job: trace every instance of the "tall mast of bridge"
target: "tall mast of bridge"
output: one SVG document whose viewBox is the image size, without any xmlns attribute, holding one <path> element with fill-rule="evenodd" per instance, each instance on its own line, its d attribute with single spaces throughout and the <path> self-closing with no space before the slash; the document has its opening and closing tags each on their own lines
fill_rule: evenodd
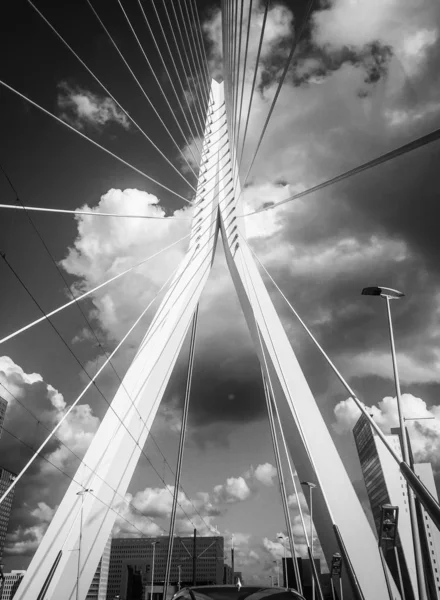
<svg viewBox="0 0 440 600">
<path fill-rule="evenodd" d="M 340 552 L 335 525 L 339 532 L 365 600 L 385 600 L 389 596 L 376 540 L 299 364 L 246 243 L 239 182 L 236 174 L 230 118 L 226 110 L 223 84 L 212 80 L 201 163 L 188 250 L 165 295 L 111 404 L 50 525 L 15 596 L 16 600 L 84 600 L 125 495 L 189 328 L 212 265 L 219 233 L 222 240 L 227 263 L 264 375 L 282 422 L 288 448 L 300 480 L 317 482 L 313 497 L 314 523 L 328 565 L 336 552 Z M 346 598 L 355 598 L 347 569 L 343 569 L 343 586 Z"/>
</svg>

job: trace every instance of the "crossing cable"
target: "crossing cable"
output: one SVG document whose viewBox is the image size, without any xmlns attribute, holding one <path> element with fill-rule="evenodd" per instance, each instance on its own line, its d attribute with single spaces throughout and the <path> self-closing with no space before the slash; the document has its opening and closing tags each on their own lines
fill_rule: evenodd
<svg viewBox="0 0 440 600">
<path fill-rule="evenodd" d="M 204 58 L 205 62 L 205 63 L 209 68 L 209 63 L 206 52 L 205 45 L 203 39 L 203 34 L 201 24 L 197 7 L 195 0 L 193 0 L 194 6 L 193 16 L 195 14 L 196 19 L 198 24 L 198 29 L 200 40 L 200 44 L 203 51 Z M 191 8 L 191 10 L 193 10 L 192 3 L 191 5 L 191 0 L 189 0 Z M 210 76 L 210 74 L 208 71 L 208 76 Z"/>
<path fill-rule="evenodd" d="M 165 71 L 167 75 L 173 91 L 192 137 L 196 137 L 200 135 L 200 133 L 197 128 L 198 127 L 194 118 L 193 112 L 190 106 L 184 88 L 182 91 L 194 125 L 195 136 L 193 132 L 186 116 L 185 110 L 182 104 L 167 67 L 153 31 L 140 0 L 138 0 L 138 4 L 141 10 L 143 16 L 160 58 Z M 203 138 L 204 127 L 200 122 L 201 130 L 201 134 Z"/>
<path fill-rule="evenodd" d="M 47 444 L 53 435 L 60 427 L 65 420 L 85 394 L 93 383 L 120 422 L 132 438 L 136 442 L 132 434 L 123 421 L 116 412 L 96 385 L 95 380 L 104 369 L 108 363 L 107 359 L 91 379 L 87 372 L 83 369 L 90 379 L 90 381 L 69 408 L 54 428 L 51 433 L 40 446 L 37 452 L 40 452 Z M 129 330 L 110 355 L 110 359 L 114 356 L 119 349 L 151 306 L 160 294 L 163 289 L 167 284 L 171 276 L 147 306 Z M 9 487 L 0 499 L 0 505 L 9 493 L 15 486 L 36 458 L 36 454 L 35 453 L 22 470 L 16 477 Z M 142 453 L 147 459 L 161 480 L 160 475 L 152 464 L 142 448 L 137 444 Z M 208 244 L 213 235 L 205 242 L 200 250 L 193 255 L 192 259 L 194 259 L 196 255 L 202 251 L 203 247 Z M 179 298 L 197 273 L 196 271 L 192 276 L 179 296 Z M 156 322 L 156 330 L 162 324 L 164 318 L 158 325 Z M 180 507 L 191 523 L 192 523 L 182 507 Z M 144 427 L 147 427 L 144 420 Z M 210 266 L 208 262 L 207 270 Z M 180 322 L 181 318 L 180 316 L 178 322 Z M 178 281 L 173 283 L 176 285 Z M 151 336 L 154 332 L 150 332 Z M 209 529 L 209 525 L 205 524 Z M 62 339 L 65 344 L 66 344 L 63 338 Z M 181 277 L 183 273 L 179 276 Z M 128 399 L 132 402 L 130 398 Z"/>
<path fill-rule="evenodd" d="M 104 483 L 106 484 L 108 488 L 120 497 L 131 508 L 139 515 L 149 520 L 153 524 L 159 527 L 166 533 L 165 529 L 161 527 L 149 517 L 145 515 L 135 506 L 124 496 L 116 490 L 102 477 L 94 470 L 86 464 L 83 459 L 77 454 L 65 443 L 61 439 L 55 435 L 52 437 L 65 448 L 82 464 Z M 50 430 L 26 405 L 3 384 L 0 381 L 0 384 L 13 399 L 30 415 L 47 431 L 50 432 Z M 76 483 L 80 484 L 70 476 L 66 474 L 63 470 L 59 468 L 45 456 L 39 453 L 38 456 L 42 458 Z M 33 447 L 29 445 L 17 436 L 7 429 L 4 429 L 7 433 L 16 439 L 34 452 Z"/>
<path fill-rule="evenodd" d="M 267 361 L 265 349 L 255 311 L 251 304 L 255 326 L 261 350 L 264 365 L 261 363 L 261 368 L 271 434 L 275 458 L 277 462 L 277 469 L 284 512 L 290 543 L 292 556 L 295 559 L 295 544 L 286 494 L 284 479 L 280 458 L 273 413 L 270 396 L 272 393 L 273 402 L 275 402 L 275 397 Z M 254 294 L 256 293 L 248 268 L 243 256 L 241 256 L 241 261 L 246 283 L 252 287 Z M 293 560 L 296 580 L 298 586 L 298 590 L 302 595 L 302 588 L 301 579 L 299 576 L 299 568 L 296 560 Z M 310 456 L 304 437 L 300 423 L 296 416 L 296 420 L 307 452 Z M 269 337 L 273 347 L 273 343 L 269 331 Z M 258 304 L 261 312 L 261 307 L 257 297 Z M 261 313 L 266 326 L 266 324 L 263 313 Z M 267 373 L 268 381 L 266 378 L 264 371 Z M 311 456 L 310 458 L 314 468 L 314 465 Z M 269 391 L 268 382 L 270 386 L 270 393 Z"/>
<path fill-rule="evenodd" d="M 249 0 L 249 9 L 247 30 L 245 51 L 244 60 L 243 75 L 241 93 L 238 123 L 237 135 L 235 141 L 235 148 L 238 148 L 240 138 L 240 134 L 242 115 L 242 111 L 244 95 L 244 87 L 246 75 L 246 70 L 248 54 L 248 50 L 250 37 L 250 29 L 252 16 L 252 12 L 253 0 Z"/>
<path fill-rule="evenodd" d="M 194 83 L 194 87 L 200 90 L 201 95 L 205 97 L 205 102 L 209 104 L 209 95 L 207 83 L 202 80 L 202 83 L 200 83 L 200 76 L 198 79 L 196 76 L 197 72 L 197 68 L 194 61 L 195 72 L 193 70 L 193 66 L 187 53 L 182 31 L 175 7 L 175 3 L 171 1 L 171 5 L 177 26 L 180 38 L 182 42 L 182 47 L 184 51 L 186 58 L 191 77 Z M 168 15 L 168 11 L 166 7 L 167 0 L 162 0 Z M 174 31 L 173 25 L 170 30 Z M 171 25 L 171 19 L 170 22 Z"/>
<path fill-rule="evenodd" d="M 243 159 L 243 155 L 247 133 L 255 88 L 261 51 L 264 36 L 268 13 L 270 2 L 272 0 L 266 0 L 266 2 L 259 42 L 256 59 L 253 79 L 252 83 L 250 96 L 243 138 L 240 157 L 239 162 L 239 169 L 241 168 L 241 164 Z"/>
<path fill-rule="evenodd" d="M 239 4 L 240 0 L 235 0 L 235 21 L 234 44 L 233 76 L 233 94 L 232 117 L 232 121 L 233 127 L 231 132 L 233 141 L 235 139 L 236 125 L 236 114 L 237 98 L 239 75 L 239 43 L 241 44 L 241 38 L 242 22 L 239 23 L 238 19 L 239 11 Z M 241 0 L 241 6 L 243 6 L 243 0 Z M 242 20 L 242 12 L 241 14 L 241 22 Z M 239 38 L 240 42 L 238 42 Z"/>
<path fill-rule="evenodd" d="M 195 5 L 193 10 L 193 5 L 191 0 L 185 0 L 185 5 L 188 16 L 189 22 L 193 24 L 191 27 L 193 34 L 193 38 L 197 43 L 201 63 L 203 66 L 207 77 L 207 81 L 210 81 L 211 77 L 209 69 L 209 65 L 206 54 L 203 41 L 203 35 L 201 31 L 200 21 L 198 15 L 197 6 Z M 188 9 L 188 4 L 191 12 L 191 17 L 190 17 Z"/>
<path fill-rule="evenodd" d="M 176 221 L 190 221 L 192 217 L 176 217 L 172 216 L 168 217 L 161 216 L 147 215 L 125 214 L 115 213 L 98 212 L 91 210 L 87 211 L 75 209 L 75 210 L 40 207 L 8 204 L 0 204 L 0 208 L 6 209 L 19 210 L 43 212 L 60 214 L 84 215 L 88 216 L 109 217 L 124 218 L 147 219 L 165 222 L 169 220 Z M 0 164 L 0 170 L 3 170 Z"/>
<path fill-rule="evenodd" d="M 83 310 L 80 304 L 76 302 L 77 307 L 85 321 L 88 328 L 98 344 L 105 356 L 120 385 L 130 400 L 132 405 L 135 409 L 142 420 L 142 416 L 133 401 L 129 392 L 126 387 L 122 378 L 121 378 L 109 356 L 109 354 L 104 348 L 97 334 L 90 321 Z M 76 300 L 72 289 L 54 258 L 43 237 L 28 213 L 27 216 L 30 223 L 45 249 L 63 281 L 70 293 L 73 300 Z M 17 201 L 21 202 L 16 189 L 9 177 L 5 172 L 1 164 L 0 165 L 0 169 L 2 170 L 10 185 L 12 190 L 17 197 Z M 149 429 L 149 434 L 166 463 L 166 459 L 150 430 Z M 165 286 L 177 270 L 176 269 L 167 280 L 164 285 Z M 172 470 L 169 464 L 167 463 L 171 471 Z M 193 506 L 197 513 L 197 510 L 193 504 Z M 149 461 L 153 468 L 153 464 Z M 146 428 L 148 426 L 144 423 Z"/>
<path fill-rule="evenodd" d="M 144 136 L 147 140 L 154 148 L 183 180 L 195 191 L 195 189 L 185 176 L 179 171 L 148 135 L 134 119 L 109 90 L 80 57 L 38 8 L 33 4 L 32 0 L 27 0 L 28 4 L 33 8 L 56 35 L 88 72 L 129 119 Z"/>
<path fill-rule="evenodd" d="M 235 159 L 236 159 L 237 128 L 239 124 L 237 124 L 237 120 L 238 98 L 239 94 L 240 74 L 241 49 L 242 43 L 243 16 L 244 2 L 245 0 L 241 0 L 240 20 L 239 37 L 238 55 L 237 66 L 237 80 L 235 96 L 234 121 L 234 130 L 233 134 L 234 150 Z M 245 73 L 243 70 L 243 82 L 244 80 Z M 234 161 L 234 165 L 236 165 L 236 160 Z"/>
<path fill-rule="evenodd" d="M 187 0 L 183 0 L 178 3 L 182 17 L 184 27 L 188 40 L 190 48 L 194 48 L 194 55 L 196 55 L 199 72 L 206 82 L 209 87 L 209 80 L 210 82 L 208 67 L 203 62 L 199 54 L 194 36 L 194 30 L 192 26 L 187 5 Z M 183 13 L 182 4 L 184 5 L 186 13 L 188 20 L 188 26 L 190 30 L 192 35 L 190 36 L 188 32 L 187 23 Z M 191 38 L 193 43 L 191 45 Z"/>
<path fill-rule="evenodd" d="M 264 206 L 252 212 L 240 216 L 244 217 L 249 216 L 266 211 L 284 204 L 306 196 L 367 170 L 382 164 L 440 139 L 440 127 L 430 133 L 420 137 L 406 144 L 377 157 L 339 175 L 296 194 L 275 204 L 268 206 Z"/>
<path fill-rule="evenodd" d="M 167 106 L 184 139 L 187 146 L 193 157 L 195 163 L 197 164 L 197 160 L 192 150 L 190 143 L 179 122 L 175 114 L 175 112 L 171 106 L 160 82 L 153 68 L 141 42 L 122 4 L 121 0 L 117 0 L 118 3 L 131 30 L 141 51 L 156 82 L 159 88 Z M 194 139 L 194 144 L 200 155 L 201 155 L 201 151 Z"/>
<path fill-rule="evenodd" d="M 87 3 L 97 19 L 115 49 L 129 71 L 131 75 L 161 123 L 170 138 L 180 154 L 195 177 L 197 176 L 193 168 L 183 152 L 179 144 L 177 143 L 172 134 L 149 97 L 145 90 L 116 43 L 97 12 L 93 6 L 90 0 L 86 0 Z"/>
<path fill-rule="evenodd" d="M 143 532 L 133 523 L 123 516 L 114 508 L 110 505 L 106 503 L 93 492 L 93 490 L 89 490 L 89 493 L 102 504 L 116 514 L 120 518 L 128 523 L 132 527 L 138 531 L 144 537 L 151 537 L 150 535 Z M 38 456 L 44 460 L 73 482 L 82 487 L 83 487 L 76 479 L 67 473 L 57 465 L 51 461 L 44 455 L 39 453 Z M 23 445 L 33 451 L 33 448 L 23 440 L 3 426 L 2 427 L 2 431 L 4 431 Z M 166 530 L 150 518 L 142 513 L 139 514 L 148 520 L 154 525 L 166 533 Z M 34 513 L 28 509 L 25 503 L 19 508 L 25 508 L 32 514 Z M 115 489 L 108 486 L 111 490 L 117 493 Z M 138 511 L 134 506 L 130 504 L 130 507 Z M 130 501 L 125 499 L 126 503 Z M 120 494 L 121 497 L 124 497 Z"/>
<path fill-rule="evenodd" d="M 167 35 L 164 30 L 161 19 L 156 7 L 155 0 L 151 0 L 153 8 L 155 12 L 158 23 L 170 57 L 175 71 L 189 108 L 191 109 L 185 91 L 185 87 L 180 76 L 179 70 L 174 59 L 174 56 L 169 44 Z M 191 95 L 193 100 L 193 104 L 202 133 L 204 130 L 204 124 L 205 119 L 201 111 L 202 110 L 201 105 L 197 105 L 197 100 L 190 86 L 181 55 L 177 46 L 177 39 L 176 41 L 176 47 L 181 58 L 182 68 L 186 78 L 188 91 Z M 171 29 L 174 36 L 175 35 L 173 29 Z"/>
<path fill-rule="evenodd" d="M 269 122 L 272 115 L 286 76 L 296 50 L 304 32 L 306 26 L 308 22 L 312 7 L 313 7 L 314 0 L 310 0 L 302 23 L 297 35 L 295 37 L 279 83 L 267 116 L 253 156 L 243 183 L 243 189 L 246 183 L 254 163 L 259 150 Z"/>
<path fill-rule="evenodd" d="M 149 261 L 158 256 L 163 252 L 190 237 L 191 233 L 189 233 L 156 253 L 147 257 L 140 262 L 134 265 L 87 291 L 64 304 L 49 312 L 44 314 L 44 316 L 40 317 L 1 339 L 0 340 L 0 345 L 41 322 L 47 320 L 54 315 L 64 309 L 91 295 L 98 290 Z M 5 260 L 4 255 L 0 253 L 0 256 Z"/>
<path fill-rule="evenodd" d="M 192 321 L 191 333 L 186 386 L 178 451 L 173 498 L 170 523 L 168 548 L 165 575 L 163 597 L 167 598 L 167 590 L 169 583 L 173 550 L 174 540 L 175 521 L 180 482 L 184 448 L 186 435 L 190 395 L 194 363 L 195 345 L 197 326 L 199 305 L 197 304 L 194 313 Z"/>
<path fill-rule="evenodd" d="M 426 510 L 438 529 L 440 530 L 440 504 L 432 495 L 421 481 L 414 476 L 406 464 L 396 453 L 390 444 L 382 431 L 358 397 L 339 371 L 290 302 L 260 260 L 247 241 L 242 234 L 241 237 L 247 246 L 276 288 L 280 293 L 299 322 L 322 355 L 339 380 L 364 416 L 380 438 L 386 448 L 397 464 L 403 476 L 408 484 L 413 490 Z M 317 478 L 319 477 L 315 468 L 315 474 Z"/>
<path fill-rule="evenodd" d="M 157 185 L 191 205 L 191 201 L 148 175 L 144 172 L 126 161 L 86 135 L 49 111 L 2 80 L 0 80 L 0 85 L 1 85 L 21 98 L 27 101 L 27 102 L 66 127 L 88 141 L 108 154 L 123 164 Z"/>
<path fill-rule="evenodd" d="M 268 367 L 259 328 L 256 323 L 261 348 L 264 360 L 264 367 L 268 375 L 269 385 L 262 366 L 261 371 L 269 422 L 275 459 L 284 515 L 290 543 L 292 550 L 294 571 L 297 587 L 297 591 L 301 594 L 303 593 L 301 579 L 299 576 L 299 571 L 294 540 L 293 530 L 289 510 L 285 483 L 280 454 L 279 446 L 277 436 L 272 403 L 275 403 L 275 399 L 271 379 L 268 371 Z"/>
<path fill-rule="evenodd" d="M 209 98 L 203 97 L 203 92 L 192 77 L 192 89 L 190 82 L 176 36 L 167 6 L 166 0 L 162 0 L 165 10 L 168 22 L 182 67 L 188 89 L 194 101 L 194 105 L 198 111 L 199 117 L 203 123 L 205 117 L 203 107 L 208 101 L 209 104 Z M 158 14 L 154 0 L 152 0 L 153 7 L 156 13 L 162 33 L 164 38 L 172 61 L 177 74 L 180 77 L 177 67 L 175 63 L 173 53 L 168 42 L 168 37 L 163 28 L 161 20 Z"/>
</svg>

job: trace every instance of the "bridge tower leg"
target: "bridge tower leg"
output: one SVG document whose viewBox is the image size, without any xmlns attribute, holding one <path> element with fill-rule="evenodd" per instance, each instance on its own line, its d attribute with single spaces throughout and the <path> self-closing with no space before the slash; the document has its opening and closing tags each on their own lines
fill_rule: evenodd
<svg viewBox="0 0 440 600">
<path fill-rule="evenodd" d="M 228 150 L 223 85 L 213 81 L 203 147 L 202 165 L 193 217 L 190 243 L 186 254 L 120 386 L 39 547 L 15 596 L 17 600 L 84 600 L 119 511 L 125 507 L 124 497 L 145 443 L 210 271 L 219 231 L 222 236 L 227 261 L 265 376 L 271 381 L 284 428 L 289 450 L 300 478 L 319 483 L 314 495 L 315 526 L 328 564 L 334 552 L 339 551 L 333 526 L 338 526 L 366 600 L 386 600 L 388 593 L 375 538 L 268 294 L 249 250 L 242 240 L 245 233 L 240 213 L 238 184 L 233 184 L 231 172 L 231 156 Z M 345 573 L 344 582 L 347 598 L 354 597 Z M 211 127 L 211 113 L 217 122 Z"/>
</svg>

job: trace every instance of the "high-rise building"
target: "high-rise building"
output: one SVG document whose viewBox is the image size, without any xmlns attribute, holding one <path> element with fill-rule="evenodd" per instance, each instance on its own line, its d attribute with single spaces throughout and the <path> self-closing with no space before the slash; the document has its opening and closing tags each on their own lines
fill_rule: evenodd
<svg viewBox="0 0 440 600">
<path fill-rule="evenodd" d="M 423 522 L 425 547 L 424 560 L 424 565 L 427 572 L 428 585 L 431 597 L 440 600 L 440 533 L 425 509 L 420 504 L 421 518 Z M 413 465 L 415 473 L 438 502 L 438 497 L 431 464 L 429 463 L 418 463 Z"/>
<path fill-rule="evenodd" d="M 156 542 L 154 556 L 154 593 L 160 593 L 164 582 L 169 540 L 168 536 L 156 538 L 112 538 L 107 593 L 107 600 L 113 600 L 118 596 L 125 598 L 128 585 L 138 585 L 138 580 L 142 580 L 144 587 L 148 588 L 151 583 L 153 567 L 153 543 Z M 224 569 L 224 537 L 196 537 L 196 583 L 202 585 L 223 583 Z M 170 578 L 170 586 L 176 586 L 179 580 L 179 569 L 181 586 L 193 585 L 193 577 L 194 537 L 175 537 L 174 542 Z"/>
<path fill-rule="evenodd" d="M 107 596 L 108 579 L 111 547 L 111 536 L 110 536 L 105 547 L 104 551 L 95 573 L 87 595 L 85 600 L 106 600 Z"/>
<path fill-rule="evenodd" d="M 26 571 L 24 570 L 13 570 L 9 573 L 4 573 L 4 579 L 1 596 L 1 600 L 12 600 Z"/>
<path fill-rule="evenodd" d="M 384 503 L 399 507 L 397 543 L 397 555 L 400 565 L 406 600 L 413 600 L 418 598 L 413 541 L 411 524 L 408 505 L 408 488 L 398 466 L 363 414 L 354 426 L 353 432 L 361 467 L 378 537 L 380 536 L 381 508 Z M 394 551 L 389 551 L 386 556 L 387 564 L 396 584 L 399 589 L 399 578 L 398 567 Z M 387 435 L 388 441 L 397 455 L 402 459 L 402 452 L 399 434 Z"/>
<path fill-rule="evenodd" d="M 6 497 L 2 504 L 0 506 L 0 563 L 2 562 L 5 542 L 8 528 L 12 505 L 14 494 L 14 488 Z M 15 479 L 16 475 L 5 469 L 0 468 L 0 495 L 2 495 L 8 488 L 11 482 Z"/>
<path fill-rule="evenodd" d="M 1 438 L 3 427 L 3 425 L 7 408 L 8 407 L 8 403 L 4 398 L 0 396 L 0 436 Z"/>
</svg>

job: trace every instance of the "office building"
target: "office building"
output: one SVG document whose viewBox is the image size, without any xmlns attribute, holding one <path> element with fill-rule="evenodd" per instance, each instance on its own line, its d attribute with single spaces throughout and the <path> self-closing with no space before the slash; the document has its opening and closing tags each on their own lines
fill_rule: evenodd
<svg viewBox="0 0 440 600">
<path fill-rule="evenodd" d="M 223 584 L 228 585 L 232 584 L 233 582 L 233 576 L 232 567 L 226 564 L 224 564 L 224 569 Z"/>
<path fill-rule="evenodd" d="M 3 555 L 6 536 L 8 528 L 12 505 L 14 494 L 14 488 L 6 497 L 2 504 L 0 506 L 0 564 L 3 560 Z M 11 482 L 15 479 L 15 475 L 7 470 L 0 467 L 0 495 L 2 495 L 8 488 Z"/>
<path fill-rule="evenodd" d="M 384 503 L 399 507 L 397 545 L 397 554 L 401 569 L 406 600 L 413 600 L 418 599 L 415 563 L 411 524 L 408 505 L 408 488 L 398 466 L 380 439 L 372 428 L 367 418 L 363 414 L 354 426 L 353 432 L 361 467 L 378 537 L 380 537 L 381 507 Z M 400 589 L 398 567 L 394 550 L 385 551 L 385 558 L 396 585 Z M 388 441 L 396 454 L 402 459 L 400 436 L 393 429 L 393 434 L 387 436 Z"/>
<path fill-rule="evenodd" d="M 9 573 L 5 573 L 4 576 L 5 578 L 3 583 L 1 596 L 1 600 L 12 600 L 26 571 L 24 570 L 13 570 Z"/>
<path fill-rule="evenodd" d="M 116 538 L 112 539 L 110 558 L 107 593 L 107 600 L 113 600 L 118 596 L 125 598 L 128 586 L 138 587 L 141 583 L 145 591 L 149 591 L 152 582 L 153 560 L 153 543 L 156 541 L 154 555 L 154 572 L 153 591 L 154 595 L 162 593 L 165 575 L 169 538 L 164 536 L 156 538 Z M 224 575 L 224 537 L 196 537 L 196 561 L 195 580 L 197 584 L 222 584 Z M 170 586 L 178 586 L 179 579 L 181 587 L 193 584 L 193 575 L 194 537 L 175 537 L 174 542 L 170 578 Z"/>
<path fill-rule="evenodd" d="M 421 537 L 424 562 L 428 582 L 428 586 L 431 597 L 440 600 L 440 533 L 425 509 L 420 504 L 420 515 L 423 525 L 423 529 Z M 415 473 L 433 496 L 438 502 L 438 497 L 431 464 L 429 463 L 419 463 L 414 465 L 414 469 Z"/>
<path fill-rule="evenodd" d="M 0 436 L 1 438 L 3 427 L 3 425 L 7 408 L 8 407 L 8 403 L 4 398 L 0 396 Z"/>
<path fill-rule="evenodd" d="M 85 600 L 106 600 L 107 596 L 107 591 L 109 570 L 111 546 L 112 537 L 110 536 L 105 547 L 104 551 L 95 573 L 87 595 Z"/>
</svg>

